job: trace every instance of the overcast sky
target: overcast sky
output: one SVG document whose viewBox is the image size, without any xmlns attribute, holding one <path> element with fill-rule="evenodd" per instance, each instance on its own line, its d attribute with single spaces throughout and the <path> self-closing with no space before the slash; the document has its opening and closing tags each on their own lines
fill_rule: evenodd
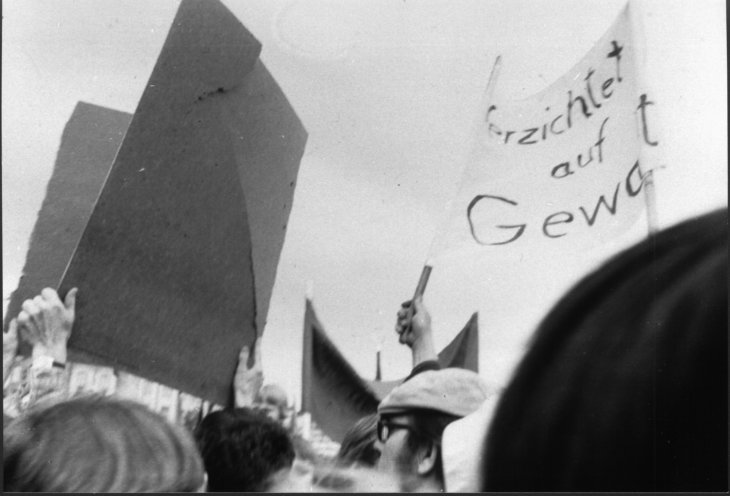
<svg viewBox="0 0 730 496">
<path fill-rule="evenodd" d="M 265 375 L 298 395 L 305 291 L 310 287 L 319 318 L 338 347 L 364 377 L 373 377 L 375 351 L 382 346 L 384 379 L 405 376 L 410 368 L 410 354 L 397 344 L 393 330 L 396 310 L 413 292 L 446 203 L 456 192 L 480 98 L 495 57 L 501 54 L 503 64 L 497 85 L 499 92 L 519 99 L 542 89 L 574 65 L 604 33 L 624 5 L 624 0 L 464 0 L 222 1 L 263 44 L 261 59 L 281 86 L 309 132 L 264 336 Z M 176 13 L 179 0 L 12 0 L 3 2 L 2 87 L 2 152 L 3 294 L 6 299 L 18 283 L 31 231 L 53 166 L 62 131 L 78 100 L 133 113 Z M 647 72 L 660 116 L 666 167 L 656 184 L 660 226 L 727 204 L 727 118 L 725 4 L 722 0 L 649 0 L 638 3 L 648 48 Z M 437 348 L 445 346 L 475 310 L 480 312 L 482 374 L 504 383 L 538 320 L 569 285 L 606 256 L 644 235 L 640 228 L 595 251 L 574 258 L 537 257 L 507 266 L 482 259 L 460 259 L 436 265 L 425 298 L 433 316 Z"/>
</svg>

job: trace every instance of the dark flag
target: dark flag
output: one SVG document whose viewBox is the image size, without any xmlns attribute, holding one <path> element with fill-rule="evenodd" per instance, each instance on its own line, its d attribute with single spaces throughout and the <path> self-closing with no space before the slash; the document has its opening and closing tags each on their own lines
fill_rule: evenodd
<svg viewBox="0 0 730 496">
<path fill-rule="evenodd" d="M 8 305 L 4 326 L 21 311 L 23 300 L 35 297 L 44 287 L 57 287 L 87 223 L 119 147 L 132 118 L 131 114 L 82 102 L 78 102 L 64 129 L 51 178 L 48 183 L 43 203 L 37 217 L 30 240 L 22 275 L 17 288 L 12 294 Z M 21 339 L 19 353 L 26 355 L 31 347 Z"/>
<path fill-rule="evenodd" d="M 311 301 L 307 299 L 304 322 L 303 356 L 302 367 L 302 409 L 310 413 L 317 426 L 329 437 L 335 441 L 341 442 L 346 431 L 359 419 L 376 411 L 379 401 L 360 377 L 327 336 L 314 311 Z"/>
<path fill-rule="evenodd" d="M 323 327 L 317 318 L 310 300 L 307 299 L 304 322 L 303 364 L 302 375 L 302 409 L 310 413 L 314 421 L 331 439 L 340 442 L 348 429 L 359 419 L 376 412 L 378 403 L 397 385 L 403 382 L 403 379 L 390 381 L 370 381 L 362 379 L 326 335 Z M 460 367 L 478 372 L 478 318 L 475 312 L 465 326 L 446 348 L 437 356 L 441 367 Z"/>
<path fill-rule="evenodd" d="M 438 355 L 438 360 L 442 368 L 455 367 L 467 369 L 479 373 L 479 364 L 478 313 L 474 312 L 464 327 L 457 335 Z"/>
<path fill-rule="evenodd" d="M 228 404 L 240 347 L 253 344 L 263 325 L 291 205 L 298 167 L 306 140 L 306 131 L 258 57 L 262 46 L 218 0 L 183 0 L 114 163 L 59 287 L 62 298 L 71 287 L 79 286 L 76 322 L 70 343 L 71 359 L 85 361 L 84 355 L 92 356 L 94 362 L 115 367 L 219 404 Z"/>
</svg>

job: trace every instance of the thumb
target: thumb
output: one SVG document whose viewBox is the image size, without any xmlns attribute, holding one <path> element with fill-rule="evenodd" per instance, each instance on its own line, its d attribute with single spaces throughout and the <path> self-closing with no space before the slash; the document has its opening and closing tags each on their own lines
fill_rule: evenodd
<svg viewBox="0 0 730 496">
<path fill-rule="evenodd" d="M 253 368 L 254 367 L 258 367 L 260 368 L 262 364 L 261 351 L 261 347 L 259 339 L 256 340 L 254 351 L 255 351 Z"/>
<path fill-rule="evenodd" d="M 239 354 L 238 363 L 239 367 L 244 368 L 248 367 L 247 366 L 248 359 L 249 355 L 249 347 L 247 346 L 243 346 Z"/>
<path fill-rule="evenodd" d="M 73 311 L 75 309 L 76 297 L 78 290 L 79 289 L 75 287 L 68 291 L 65 298 L 64 303 L 66 309 Z"/>
<path fill-rule="evenodd" d="M 424 312 L 424 306 L 422 296 L 419 296 L 413 300 L 414 315 L 415 314 Z"/>
<path fill-rule="evenodd" d="M 13 318 L 10 322 L 7 329 L 6 334 L 8 339 L 13 338 L 17 339 L 17 319 Z"/>
</svg>

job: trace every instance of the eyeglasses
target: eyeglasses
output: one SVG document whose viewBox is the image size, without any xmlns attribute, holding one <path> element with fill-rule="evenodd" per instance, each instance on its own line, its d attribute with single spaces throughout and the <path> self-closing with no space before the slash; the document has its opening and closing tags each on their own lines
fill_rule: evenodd
<svg viewBox="0 0 730 496">
<path fill-rule="evenodd" d="M 391 434 L 394 430 L 400 429 L 404 429 L 408 430 L 412 432 L 417 432 L 416 428 L 410 425 L 406 424 L 402 424 L 383 419 L 380 419 L 377 424 L 377 438 L 381 443 L 385 443 L 389 438 Z"/>
</svg>

